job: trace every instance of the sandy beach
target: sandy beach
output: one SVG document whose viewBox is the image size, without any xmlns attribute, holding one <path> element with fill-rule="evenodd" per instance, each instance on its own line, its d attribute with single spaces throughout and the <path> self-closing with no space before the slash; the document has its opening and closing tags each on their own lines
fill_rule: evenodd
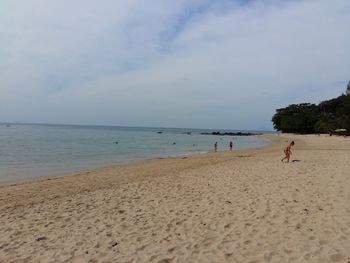
<svg viewBox="0 0 350 263">
<path fill-rule="evenodd" d="M 350 138 L 309 135 L 264 135 L 277 141 L 272 145 L 261 149 L 216 153 L 194 156 L 154 160 L 133 164 L 79 172 L 62 177 L 48 177 L 25 182 L 0 184 L 0 262 L 206 262 L 348 262 L 350 255 Z M 284 147 L 291 139 L 296 142 L 290 163 L 280 163 Z"/>
</svg>

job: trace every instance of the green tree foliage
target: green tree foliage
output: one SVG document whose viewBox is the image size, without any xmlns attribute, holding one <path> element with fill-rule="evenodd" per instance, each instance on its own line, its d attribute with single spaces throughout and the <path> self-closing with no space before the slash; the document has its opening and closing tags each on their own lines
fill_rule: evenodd
<svg viewBox="0 0 350 263">
<path fill-rule="evenodd" d="M 272 119 L 273 124 L 275 129 L 280 131 L 292 133 L 310 133 L 314 132 L 314 128 L 319 116 L 318 107 L 314 104 L 305 103 L 301 104 L 292 104 L 285 108 L 277 109 L 275 114 Z"/>
<path fill-rule="evenodd" d="M 273 124 L 275 129 L 279 131 L 293 133 L 328 133 L 333 132 L 338 128 L 350 130 L 350 82 L 349 82 L 346 95 L 342 95 L 336 98 L 330 100 L 324 101 L 317 105 L 308 103 L 296 104 L 289 105 L 289 107 L 277 109 L 275 114 L 272 119 Z"/>
</svg>

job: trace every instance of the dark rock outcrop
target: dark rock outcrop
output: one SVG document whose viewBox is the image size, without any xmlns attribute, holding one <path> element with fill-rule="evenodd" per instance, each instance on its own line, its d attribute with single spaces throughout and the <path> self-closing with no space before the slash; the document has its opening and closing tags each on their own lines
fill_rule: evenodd
<svg viewBox="0 0 350 263">
<path fill-rule="evenodd" d="M 250 136 L 259 135 L 258 133 L 244 132 L 223 132 L 213 131 L 215 132 L 205 133 L 201 133 L 201 134 L 206 135 L 210 135 L 227 136 Z"/>
</svg>

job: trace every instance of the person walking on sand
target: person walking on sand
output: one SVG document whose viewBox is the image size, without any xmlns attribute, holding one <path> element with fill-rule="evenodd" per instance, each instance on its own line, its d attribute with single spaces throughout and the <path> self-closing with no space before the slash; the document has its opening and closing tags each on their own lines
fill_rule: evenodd
<svg viewBox="0 0 350 263">
<path fill-rule="evenodd" d="M 229 146 L 230 147 L 230 151 L 232 151 L 233 147 L 233 142 L 231 140 Z"/>
<path fill-rule="evenodd" d="M 285 147 L 284 152 L 285 156 L 282 160 L 281 158 L 281 162 L 282 162 L 286 159 L 289 164 L 289 160 L 292 153 L 291 149 L 295 144 L 293 140 L 290 144 Z"/>
<path fill-rule="evenodd" d="M 218 143 L 216 142 L 215 141 L 214 147 L 214 151 L 217 152 L 218 147 Z"/>
</svg>

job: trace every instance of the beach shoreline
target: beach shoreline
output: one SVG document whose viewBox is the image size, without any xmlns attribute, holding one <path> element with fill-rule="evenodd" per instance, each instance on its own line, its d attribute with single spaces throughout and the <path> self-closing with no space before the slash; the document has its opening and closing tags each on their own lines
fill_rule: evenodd
<svg viewBox="0 0 350 263">
<path fill-rule="evenodd" d="M 347 188 L 349 177 L 350 139 L 311 135 L 264 135 L 275 141 L 271 145 L 259 148 L 153 160 L 74 173 L 60 177 L 38 178 L 23 182 L 0 184 L 0 229 L 3 234 L 0 238 L 0 260 L 7 261 L 82 262 L 92 260 L 127 262 L 306 262 L 346 262 L 350 248 L 349 236 L 350 222 L 350 196 Z M 297 143 L 290 164 L 280 163 L 285 144 L 292 140 Z"/>
<path fill-rule="evenodd" d="M 206 129 L 193 129 L 188 136 L 187 129 L 164 128 L 160 133 L 159 128 L 153 128 L 86 126 L 79 125 L 74 127 L 62 125 L 15 125 L 10 128 L 1 129 L 1 136 L 4 140 L 1 149 L 1 161 L 0 182 L 12 182 L 47 176 L 60 176 L 85 170 L 93 170 L 113 165 L 131 164 L 146 160 L 196 154 L 212 151 L 214 142 L 218 140 L 220 149 L 228 148 L 230 140 L 234 140 L 236 149 L 252 148 L 265 145 L 269 142 L 263 139 L 259 139 L 255 136 L 232 137 L 224 136 L 207 136 L 199 134 Z"/>
<path fill-rule="evenodd" d="M 181 159 L 185 157 L 200 156 L 208 154 L 213 153 L 213 151 L 204 151 L 206 152 L 188 153 L 178 154 L 174 155 L 170 155 L 166 157 L 152 157 L 141 160 L 134 160 L 118 164 L 106 165 L 82 169 L 73 169 L 67 172 L 54 172 L 49 174 L 27 177 L 29 178 L 8 179 L 4 179 L 0 180 L 0 187 L 2 186 L 25 183 L 36 182 L 40 181 L 68 176 L 85 173 L 89 172 L 89 173 L 98 171 L 103 169 L 117 167 L 121 167 L 138 164 L 151 161 L 169 159 Z M 271 141 L 267 145 L 245 148 L 232 151 L 236 153 L 239 152 L 243 152 L 247 150 L 251 150 L 263 148 L 268 147 L 278 141 L 278 140 L 273 137 L 269 136 L 271 134 L 261 134 L 257 135 L 254 135 L 254 137 L 269 139 Z M 230 151 L 226 150 L 224 151 L 220 151 L 220 153 L 225 153 Z"/>
</svg>

